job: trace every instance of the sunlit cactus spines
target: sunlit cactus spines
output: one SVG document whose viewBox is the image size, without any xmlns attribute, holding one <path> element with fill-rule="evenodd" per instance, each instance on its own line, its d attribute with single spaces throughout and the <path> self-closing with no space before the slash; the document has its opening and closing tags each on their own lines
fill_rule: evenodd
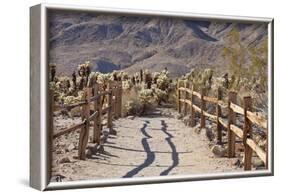
<svg viewBox="0 0 281 194">
<path fill-rule="evenodd" d="M 122 81 L 122 86 L 123 90 L 130 90 L 134 85 L 131 80 L 124 80 L 126 81 Z"/>
</svg>

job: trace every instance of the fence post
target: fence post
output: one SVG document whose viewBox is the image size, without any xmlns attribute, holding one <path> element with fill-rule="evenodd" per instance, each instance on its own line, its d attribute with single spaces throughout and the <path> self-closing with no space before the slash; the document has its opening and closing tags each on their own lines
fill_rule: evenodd
<svg viewBox="0 0 281 194">
<path fill-rule="evenodd" d="M 201 90 L 201 115 L 200 126 L 201 128 L 205 128 L 206 119 L 204 113 L 204 112 L 206 109 L 206 101 L 205 103 L 204 98 L 206 91 L 205 87 L 204 89 L 203 87 Z"/>
<path fill-rule="evenodd" d="M 113 134 L 112 116 L 112 108 L 113 110 L 112 103 L 112 83 L 113 82 L 109 81 L 108 86 L 108 90 L 110 93 L 108 95 L 108 100 L 107 98 L 108 104 L 109 109 L 108 107 L 107 121 L 107 126 L 109 129 L 109 133 L 112 134 Z"/>
<path fill-rule="evenodd" d="M 119 87 L 118 86 L 118 82 L 116 82 L 115 85 L 115 118 L 118 119 L 119 117 L 119 97 L 118 93 Z"/>
<path fill-rule="evenodd" d="M 252 129 L 251 122 L 247 117 L 247 111 L 251 111 L 252 107 L 252 101 L 250 96 L 246 96 L 245 98 L 244 96 L 244 121 L 243 138 L 243 142 L 245 150 L 244 165 L 244 170 L 251 170 L 252 162 L 252 152 L 253 152 L 249 145 L 246 142 L 247 138 L 252 138 Z"/>
<path fill-rule="evenodd" d="M 180 86 L 180 82 L 178 79 L 177 86 L 177 90 L 178 104 L 178 112 L 181 113 L 181 104 L 180 100 L 181 96 L 181 91 L 179 90 Z"/>
<path fill-rule="evenodd" d="M 97 106 L 98 104 L 97 109 L 98 113 L 97 118 L 97 132 L 98 142 L 96 143 L 100 144 L 100 140 L 102 129 L 102 104 L 101 97 L 103 96 L 99 96 L 97 99 Z M 98 89 L 99 93 L 101 91 L 100 87 L 102 86 L 98 85 Z"/>
<path fill-rule="evenodd" d="M 119 93 L 119 117 L 122 117 L 122 81 L 120 81 L 119 84 L 118 95 Z"/>
<path fill-rule="evenodd" d="M 115 118 L 116 118 L 116 98 L 115 85 L 115 81 L 113 81 L 112 84 L 112 102 L 113 100 L 112 107 L 112 117 Z"/>
<path fill-rule="evenodd" d="M 190 126 L 193 127 L 195 126 L 195 112 L 193 107 L 194 101 L 194 97 L 193 93 L 194 87 L 192 84 L 191 91 L 191 95 L 190 93 L 191 99 L 190 98 L 191 104 L 191 106 L 190 111 L 191 109 L 190 122 Z"/>
<path fill-rule="evenodd" d="M 115 115 L 117 120 L 119 117 L 119 83 L 117 80 L 116 84 L 115 93 L 115 98 L 116 102 L 115 107 L 116 114 Z"/>
<path fill-rule="evenodd" d="M 184 102 L 184 116 L 188 115 L 187 114 L 187 104 L 188 103 Z M 184 100 L 186 100 L 188 96 L 188 92 L 186 90 L 184 93 Z M 187 82 L 184 83 L 184 88 L 187 89 Z"/>
<path fill-rule="evenodd" d="M 52 160 L 53 156 L 52 158 L 53 141 L 53 123 L 53 119 L 54 103 L 54 93 L 52 89 L 50 89 L 49 92 L 49 116 L 49 129 L 48 133 L 49 137 L 48 146 L 48 178 L 49 179 L 51 178 L 51 174 L 52 170 L 51 171 Z"/>
<path fill-rule="evenodd" d="M 99 103 L 99 98 L 94 101 L 94 111 L 97 112 L 97 116 L 94 118 L 94 122 L 93 137 L 94 135 L 93 139 L 93 143 L 98 143 L 98 145 L 100 141 L 99 132 L 99 120 L 98 118 L 100 113 L 99 112 L 99 107 L 98 109 Z M 99 90 L 98 84 L 95 83 L 93 87 L 94 87 L 94 96 L 100 95 L 98 94 Z"/>
<path fill-rule="evenodd" d="M 88 88 L 84 89 L 84 98 L 86 102 L 86 104 L 82 106 L 82 114 L 81 114 L 83 122 L 85 119 L 85 123 L 84 125 L 81 129 L 80 133 L 78 151 L 78 158 L 81 160 L 85 160 L 86 156 L 85 152 L 88 141 L 89 135 L 89 129 L 90 123 L 89 119 L 90 115 L 90 102 L 91 92 L 91 88 Z"/>
<path fill-rule="evenodd" d="M 265 168 L 268 169 L 268 127 L 267 125 L 266 132 L 266 142 L 265 147 L 266 151 L 265 149 L 266 153 L 266 162 L 265 160 L 266 164 L 265 162 Z"/>
<path fill-rule="evenodd" d="M 217 127 L 217 144 L 221 145 L 222 143 L 222 126 L 220 122 L 219 123 L 219 119 L 222 115 L 221 108 L 219 104 L 219 101 L 222 100 L 222 91 L 220 87 L 219 87 L 217 91 L 217 99 L 218 101 L 216 106 L 216 110 L 217 120 L 216 119 Z"/>
<path fill-rule="evenodd" d="M 231 91 L 229 92 L 228 105 L 228 157 L 230 158 L 235 156 L 235 134 L 231 129 L 231 125 L 236 123 L 236 113 L 230 108 L 230 104 L 232 103 L 236 103 L 237 101 L 237 94 L 235 92 Z"/>
</svg>

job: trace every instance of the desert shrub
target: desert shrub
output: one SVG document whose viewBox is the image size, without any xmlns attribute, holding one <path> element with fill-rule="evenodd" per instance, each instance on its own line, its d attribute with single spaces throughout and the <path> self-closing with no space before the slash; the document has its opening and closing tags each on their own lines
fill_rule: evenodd
<svg viewBox="0 0 281 194">
<path fill-rule="evenodd" d="M 166 90 L 162 90 L 158 88 L 156 88 L 152 91 L 155 93 L 155 100 L 158 105 L 162 104 L 160 103 L 163 102 L 167 102 L 168 98 L 168 91 Z"/>
<path fill-rule="evenodd" d="M 169 88 L 170 80 L 168 76 L 168 71 L 164 71 L 166 70 L 163 71 L 157 75 L 156 84 L 157 84 L 157 88 L 162 89 L 160 90 L 164 90 Z"/>
<path fill-rule="evenodd" d="M 141 111 L 141 108 L 140 103 L 138 99 L 138 93 L 141 88 L 140 86 L 134 86 L 131 90 L 127 90 L 123 92 L 122 99 L 122 111 L 123 115 L 140 115 Z"/>
<path fill-rule="evenodd" d="M 147 112 L 147 111 L 152 109 L 153 106 L 154 108 L 155 102 L 155 97 L 152 89 L 144 89 L 139 92 L 138 98 L 140 102 L 142 111 L 140 112 L 143 114 Z"/>
<path fill-rule="evenodd" d="M 135 100 L 129 100 L 131 101 L 126 101 L 125 104 L 125 111 L 126 115 L 140 115 L 141 113 L 141 105 L 139 101 Z"/>
<path fill-rule="evenodd" d="M 188 87 L 192 87 L 190 86 L 193 85 L 194 90 L 199 91 L 202 89 L 200 88 L 205 88 L 208 90 L 210 90 L 212 85 L 213 74 L 213 70 L 206 68 L 208 69 L 194 69 L 185 75 L 182 79 L 183 81 L 182 86 L 186 83 Z"/>
</svg>

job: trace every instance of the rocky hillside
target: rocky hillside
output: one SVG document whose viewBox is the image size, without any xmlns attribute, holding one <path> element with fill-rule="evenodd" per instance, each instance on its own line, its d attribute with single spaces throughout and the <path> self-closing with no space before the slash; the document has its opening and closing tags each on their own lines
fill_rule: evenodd
<svg viewBox="0 0 281 194">
<path fill-rule="evenodd" d="M 225 71 L 227 67 L 226 61 L 222 58 L 222 49 L 227 45 L 226 41 L 230 31 L 235 27 L 239 30 L 241 37 L 242 43 L 248 46 L 254 46 L 260 44 L 263 39 L 267 37 L 267 28 L 266 24 L 244 24 L 185 20 L 176 18 L 123 16 L 111 15 L 101 15 L 85 13 L 52 12 L 49 19 L 50 23 L 50 63 L 57 63 L 57 72 L 63 74 L 71 74 L 76 68 L 77 64 L 87 61 L 91 61 L 93 71 L 99 71 L 105 73 L 115 70 L 124 69 L 129 72 L 135 72 L 142 68 L 147 68 L 153 71 L 158 71 L 167 67 L 171 74 L 175 76 L 184 74 L 194 67 L 210 67 Z"/>
</svg>

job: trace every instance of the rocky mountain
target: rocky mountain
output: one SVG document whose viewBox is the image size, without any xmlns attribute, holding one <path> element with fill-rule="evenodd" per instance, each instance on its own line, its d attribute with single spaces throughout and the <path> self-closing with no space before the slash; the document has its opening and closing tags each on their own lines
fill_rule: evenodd
<svg viewBox="0 0 281 194">
<path fill-rule="evenodd" d="M 195 67 L 209 67 L 225 71 L 227 67 L 227 63 L 222 55 L 222 49 L 226 46 L 229 33 L 234 28 L 239 30 L 242 42 L 247 46 L 255 46 L 260 44 L 263 39 L 267 37 L 267 25 L 260 23 L 249 24 L 241 23 L 233 23 L 209 21 L 193 21 L 176 18 L 139 16 L 133 16 L 105 15 L 88 13 L 68 12 L 60 12 L 51 12 L 49 19 L 49 23 L 50 63 L 57 63 L 57 72 L 60 74 L 70 74 L 75 70 L 77 65 L 86 61 L 90 61 L 92 65 L 92 71 L 109 72 L 116 70 L 123 69 L 132 73 L 146 68 L 154 71 L 158 71 L 167 67 L 171 74 L 175 76 L 184 74 Z"/>
</svg>

